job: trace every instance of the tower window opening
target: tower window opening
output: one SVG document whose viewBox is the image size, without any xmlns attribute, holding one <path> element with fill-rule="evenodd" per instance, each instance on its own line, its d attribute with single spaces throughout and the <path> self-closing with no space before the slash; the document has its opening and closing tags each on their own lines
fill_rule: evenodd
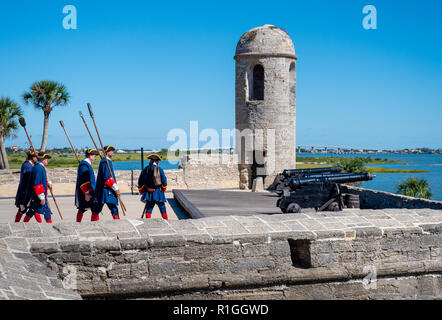
<svg viewBox="0 0 442 320">
<path fill-rule="evenodd" d="M 294 105 L 295 103 L 296 89 L 296 81 L 295 64 L 296 63 L 292 62 L 289 69 L 289 83 L 290 97 L 290 101 L 291 105 Z"/>
<path fill-rule="evenodd" d="M 264 100 L 264 69 L 262 65 L 258 64 L 253 68 L 253 73 L 252 84 L 251 88 L 252 88 L 251 100 Z"/>
</svg>

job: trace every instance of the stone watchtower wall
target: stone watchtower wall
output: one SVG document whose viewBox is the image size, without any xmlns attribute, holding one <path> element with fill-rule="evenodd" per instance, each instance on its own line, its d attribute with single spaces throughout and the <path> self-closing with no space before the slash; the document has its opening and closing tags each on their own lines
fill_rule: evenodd
<svg viewBox="0 0 442 320">
<path fill-rule="evenodd" d="M 264 187 L 269 186 L 277 173 L 289 168 L 295 168 L 296 163 L 295 156 L 296 78 L 296 57 L 293 42 L 285 31 L 272 25 L 265 25 L 250 30 L 241 37 L 237 45 L 235 58 L 236 64 L 236 77 L 235 81 L 236 97 L 236 129 L 244 134 L 237 136 L 236 143 L 238 154 L 242 154 L 240 167 L 240 188 L 251 188 L 254 177 L 264 176 Z M 257 138 L 257 129 L 263 129 L 263 149 L 246 139 L 253 136 Z M 266 158 L 264 163 L 265 169 L 264 173 L 256 170 L 264 164 L 258 160 L 259 156 L 263 151 Z M 257 150 L 258 156 L 254 159 L 253 155 L 247 159 L 245 155 L 249 150 Z M 267 129 L 274 129 L 274 139 L 271 132 Z M 253 131 L 248 133 L 244 131 L 248 129 Z"/>
</svg>

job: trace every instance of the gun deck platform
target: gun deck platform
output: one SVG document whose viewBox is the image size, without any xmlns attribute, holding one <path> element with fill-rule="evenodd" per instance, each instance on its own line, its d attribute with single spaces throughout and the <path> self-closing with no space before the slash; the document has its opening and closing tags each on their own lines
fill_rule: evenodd
<svg viewBox="0 0 442 320">
<path fill-rule="evenodd" d="M 282 214 L 281 210 L 275 205 L 279 198 L 277 194 L 269 192 L 264 192 L 260 193 L 235 191 L 207 190 L 180 190 L 174 189 L 173 194 L 175 199 L 189 216 L 191 218 L 196 219 L 208 217 L 219 216 L 238 215 L 242 216 Z M 313 207 L 312 209 L 303 209 L 304 212 L 309 211 L 314 211 Z"/>
</svg>

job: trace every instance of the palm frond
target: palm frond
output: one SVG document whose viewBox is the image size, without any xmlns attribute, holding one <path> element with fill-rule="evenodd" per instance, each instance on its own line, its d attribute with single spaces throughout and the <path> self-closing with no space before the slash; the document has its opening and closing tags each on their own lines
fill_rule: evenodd
<svg viewBox="0 0 442 320">
<path fill-rule="evenodd" d="M 7 97 L 0 97 L 0 130 L 1 134 L 5 137 L 12 135 L 14 131 L 18 129 L 18 124 L 17 119 L 22 116 L 22 112 L 20 106 L 15 102 L 11 99 Z"/>
<path fill-rule="evenodd" d="M 23 98 L 26 104 L 32 103 L 37 109 L 42 109 L 46 113 L 50 113 L 55 106 L 61 106 L 65 105 L 69 102 L 70 96 L 66 88 L 63 84 L 54 81 L 46 80 L 41 80 L 43 81 L 36 82 L 31 85 L 30 90 L 23 94 Z"/>
<path fill-rule="evenodd" d="M 406 180 L 398 184 L 397 193 L 403 194 L 407 196 L 418 198 L 430 199 L 433 195 L 430 188 L 430 185 L 427 180 L 423 179 L 419 179 L 415 177 L 411 177 Z"/>
</svg>

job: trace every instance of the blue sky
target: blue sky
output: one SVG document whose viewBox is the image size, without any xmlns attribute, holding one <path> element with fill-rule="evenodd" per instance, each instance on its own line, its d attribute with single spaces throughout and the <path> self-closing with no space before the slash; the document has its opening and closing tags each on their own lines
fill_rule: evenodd
<svg viewBox="0 0 442 320">
<path fill-rule="evenodd" d="M 27 1 L 0 1 L 0 96 L 8 96 L 22 104 L 29 130 L 36 146 L 40 145 L 43 123 L 43 113 L 23 104 L 21 95 L 34 81 L 46 79 L 59 81 L 66 85 L 72 97 L 70 105 L 58 108 L 51 114 L 48 147 L 60 147 L 68 145 L 58 121 L 63 119 L 75 145 L 80 147 L 92 145 L 78 115 L 79 110 L 87 113 L 86 102 L 92 103 L 104 143 L 126 148 L 158 148 L 171 146 L 166 140 L 168 131 L 173 128 L 189 129 L 189 120 L 199 120 L 199 128 L 234 128 L 234 54 L 237 41 L 244 32 L 259 25 L 272 24 L 286 29 L 293 40 L 298 57 L 297 70 L 297 145 L 326 145 L 373 148 L 442 147 L 442 2 L 438 0 L 404 1 L 387 0 L 379 1 L 235 1 L 123 1 L 57 0 Z M 378 30 L 362 29 L 362 8 L 368 4 L 376 5 Z M 77 8 L 78 30 L 65 30 L 62 26 L 64 5 L 73 5 Z M 16 139 L 8 139 L 7 144 L 24 146 L 26 139 L 21 129 Z"/>
</svg>

